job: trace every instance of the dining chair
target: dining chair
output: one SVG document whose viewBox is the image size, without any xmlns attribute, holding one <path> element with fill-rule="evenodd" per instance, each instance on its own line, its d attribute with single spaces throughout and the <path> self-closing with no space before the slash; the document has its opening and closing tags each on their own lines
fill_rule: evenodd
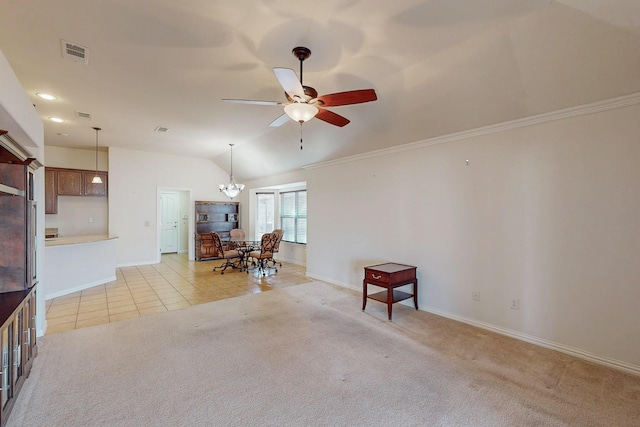
<svg viewBox="0 0 640 427">
<path fill-rule="evenodd" d="M 240 228 L 237 228 L 229 230 L 230 240 L 234 240 L 239 241 L 245 240 L 246 236 L 246 234 L 244 230 Z"/>
<path fill-rule="evenodd" d="M 229 249 L 225 250 L 220 237 L 216 232 L 211 232 L 212 242 L 213 248 L 213 252 L 218 259 L 224 259 L 225 263 L 219 266 L 213 268 L 214 273 L 217 269 L 221 269 L 221 274 L 224 274 L 224 272 L 228 267 L 237 268 L 242 268 L 242 254 L 237 250 L 233 249 Z"/>
<path fill-rule="evenodd" d="M 280 267 L 282 267 L 282 263 L 274 259 L 275 254 L 279 252 L 279 246 L 281 241 L 283 237 L 284 231 L 281 229 L 275 229 L 272 233 L 276 235 L 276 240 L 273 249 L 273 257 L 266 261 L 269 263 L 273 263 L 274 268 L 276 264 L 280 265 Z"/>
<path fill-rule="evenodd" d="M 266 276 L 266 270 L 272 268 L 277 272 L 278 271 L 274 264 L 273 268 L 268 265 L 268 261 L 273 258 L 273 249 L 277 239 L 277 235 L 273 233 L 264 233 L 261 239 L 261 243 L 260 250 L 253 251 L 249 253 L 249 258 L 252 259 L 252 263 L 255 267 L 252 269 L 258 268 L 262 275 Z M 250 271 L 247 268 L 247 273 Z"/>
</svg>

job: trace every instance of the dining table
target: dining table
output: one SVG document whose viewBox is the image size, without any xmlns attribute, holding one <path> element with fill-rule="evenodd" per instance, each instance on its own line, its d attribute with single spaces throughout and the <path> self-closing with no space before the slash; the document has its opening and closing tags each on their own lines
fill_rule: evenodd
<svg viewBox="0 0 640 427">
<path fill-rule="evenodd" d="M 248 263 L 249 255 L 252 251 L 260 250 L 261 246 L 261 240 L 247 239 L 235 239 L 231 238 L 228 242 L 228 249 L 232 250 L 236 250 L 239 252 L 241 260 L 240 262 L 241 266 L 241 271 L 248 271 L 249 267 Z"/>
</svg>

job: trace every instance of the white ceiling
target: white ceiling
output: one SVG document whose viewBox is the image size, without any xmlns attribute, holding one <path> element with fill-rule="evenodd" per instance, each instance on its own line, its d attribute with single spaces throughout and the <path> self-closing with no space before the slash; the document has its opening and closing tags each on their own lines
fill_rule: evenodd
<svg viewBox="0 0 640 427">
<path fill-rule="evenodd" d="M 293 170 L 311 164 L 624 95 L 640 91 L 640 0 L 339 0 L 319 2 L 296 0 L 238 0 L 231 2 L 204 0 L 104 0 L 100 2 L 71 0 L 1 0 L 0 10 L 0 46 L 45 123 L 45 145 L 93 149 L 95 141 L 94 125 L 102 128 L 99 145 L 170 153 L 210 159 L 228 171 L 230 143 L 234 143 L 234 172 L 239 181 Z M 271 69 L 277 66 L 300 70 L 291 48 L 301 45 L 310 48 L 313 54 L 304 64 L 304 82 L 322 94 L 373 87 L 379 96 L 376 102 L 330 109 L 352 121 L 342 129 L 314 119 L 303 126 L 304 150 L 299 149 L 300 125 L 291 121 L 276 129 L 267 125 L 282 113 L 282 107 L 222 103 L 223 97 L 283 101 L 285 96 Z M 89 48 L 89 65 L 62 59 L 61 39 Z M 58 101 L 48 102 L 35 97 L 36 91 L 57 94 Z M 47 119 L 55 115 L 67 121 L 57 125 Z M 90 120 L 76 117 L 76 111 L 92 114 Z M 153 132 L 156 126 L 170 128 L 166 134 Z"/>
</svg>

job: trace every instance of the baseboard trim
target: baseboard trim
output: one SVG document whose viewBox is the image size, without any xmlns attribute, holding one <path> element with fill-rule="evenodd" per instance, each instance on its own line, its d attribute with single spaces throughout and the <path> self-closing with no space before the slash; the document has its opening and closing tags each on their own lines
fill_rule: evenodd
<svg viewBox="0 0 640 427">
<path fill-rule="evenodd" d="M 300 266 L 306 266 L 306 264 L 305 263 L 298 260 L 289 259 L 287 258 L 277 257 L 276 260 L 276 262 L 284 262 L 297 265 Z"/>
<path fill-rule="evenodd" d="M 116 268 L 127 267 L 139 266 L 144 265 L 149 265 L 156 264 L 160 263 L 160 260 L 152 260 L 148 261 L 140 261 L 129 263 L 116 264 Z"/>
<path fill-rule="evenodd" d="M 622 361 L 588 352 L 577 348 L 534 336 L 465 317 L 456 315 L 438 310 L 432 307 L 422 308 L 420 309 L 436 315 L 454 320 L 520 340 L 546 348 L 558 351 L 572 356 L 633 374 L 640 375 L 640 366 L 632 364 Z"/>
<path fill-rule="evenodd" d="M 115 275 L 92 282 L 80 285 L 73 288 L 45 295 L 45 301 L 48 300 L 66 295 L 96 286 L 111 282 L 116 280 L 116 275 Z"/>
<path fill-rule="evenodd" d="M 506 328 L 487 323 L 442 311 L 431 307 L 421 307 L 420 310 L 477 327 L 542 347 L 557 351 L 585 360 L 629 373 L 640 376 L 640 366 L 615 359 L 602 356 L 573 347 Z M 360 292 L 362 292 L 362 288 L 347 284 L 337 282 L 326 277 L 313 274 L 307 274 L 307 276 L 317 280 L 337 285 Z M 400 304 L 411 305 L 407 301 Z"/>
<path fill-rule="evenodd" d="M 48 323 L 46 319 L 46 317 L 42 323 L 42 328 L 36 330 L 36 337 L 39 338 L 45 335 L 46 331 L 48 327 Z"/>
</svg>

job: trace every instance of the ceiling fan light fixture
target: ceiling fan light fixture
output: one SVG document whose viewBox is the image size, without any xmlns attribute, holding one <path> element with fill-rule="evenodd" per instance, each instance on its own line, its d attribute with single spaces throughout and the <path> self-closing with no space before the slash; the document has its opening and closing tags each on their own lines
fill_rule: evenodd
<svg viewBox="0 0 640 427">
<path fill-rule="evenodd" d="M 318 108 L 313 105 L 306 103 L 292 103 L 285 106 L 284 109 L 285 113 L 293 120 L 302 123 L 306 122 L 316 116 L 318 112 Z"/>
</svg>

